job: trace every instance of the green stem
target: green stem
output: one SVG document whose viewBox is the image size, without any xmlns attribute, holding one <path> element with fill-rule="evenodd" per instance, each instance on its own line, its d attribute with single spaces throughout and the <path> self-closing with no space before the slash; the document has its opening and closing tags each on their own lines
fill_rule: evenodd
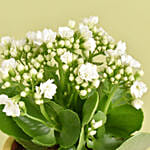
<svg viewBox="0 0 150 150">
<path fill-rule="evenodd" d="M 78 150 L 82 150 L 83 147 L 85 143 L 84 138 L 84 126 L 82 126 L 80 136 L 79 143 L 77 149 Z"/>
<path fill-rule="evenodd" d="M 116 87 L 113 87 L 113 88 L 110 95 L 109 96 L 105 105 L 104 112 L 104 113 L 106 116 L 111 102 L 112 100 L 112 98 L 116 90 Z"/>
</svg>

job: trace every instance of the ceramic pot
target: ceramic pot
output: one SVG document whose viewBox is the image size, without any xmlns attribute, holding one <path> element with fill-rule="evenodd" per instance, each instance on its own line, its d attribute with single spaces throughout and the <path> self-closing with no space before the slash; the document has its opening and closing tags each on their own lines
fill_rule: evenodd
<svg viewBox="0 0 150 150">
<path fill-rule="evenodd" d="M 9 137 L 6 141 L 4 145 L 2 150 L 11 150 L 12 145 L 14 141 L 15 140 L 11 137 Z"/>
</svg>

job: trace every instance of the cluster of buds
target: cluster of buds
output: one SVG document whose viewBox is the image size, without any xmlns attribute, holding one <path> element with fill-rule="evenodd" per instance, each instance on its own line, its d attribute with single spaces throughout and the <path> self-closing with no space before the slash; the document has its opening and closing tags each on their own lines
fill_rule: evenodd
<svg viewBox="0 0 150 150">
<path fill-rule="evenodd" d="M 85 99 L 93 90 L 98 88 L 100 84 L 100 81 L 105 81 L 103 80 L 108 79 L 114 84 L 123 84 L 129 87 L 131 87 L 136 80 L 143 74 L 142 70 L 138 68 L 140 68 L 140 64 L 130 56 L 126 54 L 126 44 L 120 41 L 115 45 L 113 38 L 104 31 L 104 29 L 98 27 L 98 17 L 90 17 L 84 19 L 77 28 L 75 28 L 76 22 L 72 20 L 68 22 L 68 26 L 63 27 L 59 27 L 58 32 L 55 32 L 50 29 L 45 29 L 42 31 L 32 32 L 28 32 L 25 39 L 20 40 L 16 40 L 12 38 L 8 37 L 2 37 L 0 44 L 0 54 L 3 60 L 0 71 L 1 77 L 2 88 L 5 89 L 12 86 L 17 83 L 20 87 L 20 95 L 18 96 L 25 97 L 32 95 L 35 99 L 36 103 L 40 105 L 40 104 L 44 103 L 44 99 L 51 99 L 55 98 L 56 90 L 58 86 L 57 84 L 59 79 L 61 85 L 62 93 L 69 96 L 71 95 L 71 90 L 68 90 L 67 86 L 72 88 L 74 92 L 77 92 L 81 98 Z M 106 56 L 106 62 L 102 62 L 107 64 L 104 70 L 100 69 L 97 69 L 101 66 L 101 62 L 95 62 L 96 57 L 101 55 Z"/>
</svg>

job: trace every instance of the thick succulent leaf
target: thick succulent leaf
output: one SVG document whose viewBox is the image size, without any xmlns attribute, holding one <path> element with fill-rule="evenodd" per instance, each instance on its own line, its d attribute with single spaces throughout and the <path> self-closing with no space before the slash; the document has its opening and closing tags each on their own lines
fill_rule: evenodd
<svg viewBox="0 0 150 150">
<path fill-rule="evenodd" d="M 3 108 L 3 106 L 0 106 L 0 130 L 6 134 L 10 136 L 12 136 L 16 138 L 30 139 L 30 137 L 25 134 L 16 123 L 12 118 L 13 117 L 10 117 L 6 116 L 6 114 L 2 112 Z"/>
<path fill-rule="evenodd" d="M 123 141 L 120 139 L 115 138 L 109 135 L 105 134 L 104 136 L 98 139 L 97 138 L 94 142 L 94 145 L 93 150 L 116 150 L 116 148 L 120 146 L 120 145 Z"/>
<path fill-rule="evenodd" d="M 21 101 L 22 99 L 25 103 L 25 104 L 27 111 L 28 114 L 35 117 L 40 119 L 45 120 L 44 116 L 42 115 L 39 107 L 36 103 L 35 105 L 34 99 L 30 97 L 26 97 L 28 98 L 22 98 Z"/>
<path fill-rule="evenodd" d="M 49 133 L 45 135 L 34 137 L 36 138 L 33 138 L 32 142 L 38 145 L 50 147 L 55 145 L 56 143 L 56 141 L 54 133 L 54 129 L 51 129 Z"/>
<path fill-rule="evenodd" d="M 107 117 L 106 116 L 102 111 L 98 111 L 94 116 L 93 119 L 97 122 L 102 120 L 102 124 L 103 126 L 106 122 Z"/>
<path fill-rule="evenodd" d="M 80 133 L 80 120 L 77 114 L 74 112 L 70 110 L 64 110 L 59 113 L 59 118 L 61 125 L 62 128 L 60 132 L 61 133 L 57 132 L 55 133 L 57 142 L 59 144 L 63 147 L 66 148 L 73 146 L 77 141 L 79 137 Z"/>
<path fill-rule="evenodd" d="M 83 106 L 82 120 L 82 124 L 83 126 L 89 123 L 93 117 L 96 110 L 98 106 L 99 100 L 99 96 L 97 92 L 93 92 L 95 93 L 87 99 Z"/>
<path fill-rule="evenodd" d="M 143 112 L 141 110 L 137 110 L 131 106 L 129 105 L 125 105 L 121 106 L 113 108 L 107 116 L 106 131 L 113 134 L 114 135 L 121 137 L 126 137 L 130 136 L 130 134 L 134 132 L 139 130 L 141 128 L 143 120 Z"/>
<path fill-rule="evenodd" d="M 130 138 L 121 145 L 117 150 L 147 150 L 147 148 L 150 148 L 150 133 L 137 133 L 136 135 Z"/>
<path fill-rule="evenodd" d="M 14 118 L 15 121 L 20 128 L 27 134 L 32 137 L 35 137 L 43 135 L 48 134 L 50 130 L 51 129 L 38 121 L 33 120 L 25 116 L 22 116 Z"/>
</svg>

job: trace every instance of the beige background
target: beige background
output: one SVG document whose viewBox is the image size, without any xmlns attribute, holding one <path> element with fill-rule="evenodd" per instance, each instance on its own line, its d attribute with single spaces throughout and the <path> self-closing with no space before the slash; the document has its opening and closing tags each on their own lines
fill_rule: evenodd
<svg viewBox="0 0 150 150">
<path fill-rule="evenodd" d="M 6 35 L 14 36 L 16 38 L 20 38 L 24 36 L 27 31 L 34 30 L 42 29 L 46 27 L 56 30 L 58 26 L 64 26 L 69 19 L 74 19 L 78 21 L 85 17 L 93 15 L 99 16 L 101 26 L 105 28 L 107 32 L 108 32 L 117 40 L 121 39 L 127 42 L 128 48 L 128 52 L 133 55 L 142 63 L 145 74 L 143 79 L 149 87 L 150 83 L 150 21 L 150 0 L 0 0 L 0 37 Z M 142 130 L 150 132 L 150 98 L 150 92 L 142 98 L 145 102 L 144 106 L 145 118 L 144 125 Z M 0 133 L 0 149 L 2 145 L 6 138 L 6 136 Z"/>
</svg>

